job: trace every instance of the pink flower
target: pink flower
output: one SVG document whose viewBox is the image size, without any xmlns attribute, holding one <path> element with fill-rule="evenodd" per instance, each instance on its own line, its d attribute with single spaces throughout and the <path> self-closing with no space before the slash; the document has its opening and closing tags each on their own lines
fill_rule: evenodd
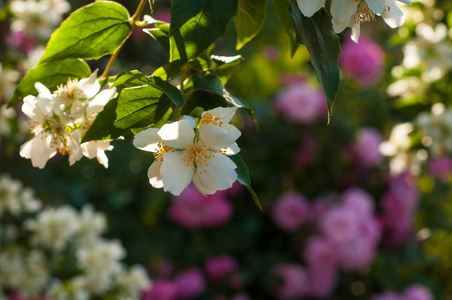
<svg viewBox="0 0 452 300">
<path fill-rule="evenodd" d="M 277 280 L 270 285 L 270 291 L 276 298 L 281 299 L 288 299 L 297 298 L 307 293 L 309 286 L 308 278 L 306 272 L 303 267 L 295 264 L 279 264 L 274 266 L 271 270 L 271 275 Z"/>
<path fill-rule="evenodd" d="M 359 218 L 360 216 L 351 210 L 345 207 L 341 207 L 337 208 L 334 208 L 327 212 L 323 217 L 321 221 L 321 225 L 322 231 L 328 239 L 334 242 L 339 243 L 345 243 L 349 242 L 354 239 L 359 232 L 359 228 L 360 222 Z"/>
<path fill-rule="evenodd" d="M 342 244 L 337 248 L 339 257 L 339 263 L 341 267 L 347 270 L 359 270 L 369 266 L 372 262 L 376 252 L 375 246 L 372 241 L 363 236 Z"/>
<path fill-rule="evenodd" d="M 406 289 L 404 294 L 402 295 L 401 300 L 434 300 L 433 296 L 429 290 L 422 286 L 418 285 L 413 285 Z"/>
<path fill-rule="evenodd" d="M 370 300 L 402 300 L 402 299 L 397 293 L 393 292 L 388 292 L 381 294 L 377 295 L 373 295 Z"/>
<path fill-rule="evenodd" d="M 326 239 L 318 237 L 313 237 L 308 240 L 304 253 L 304 258 L 308 266 L 313 266 L 316 268 L 324 269 L 333 268 L 337 266 L 337 254 L 336 250 L 334 246 L 331 242 Z"/>
<path fill-rule="evenodd" d="M 266 59 L 272 62 L 278 60 L 280 56 L 280 53 L 278 48 L 274 46 L 268 46 L 263 49 L 263 54 Z"/>
<path fill-rule="evenodd" d="M 144 291 L 142 297 L 143 300 L 175 300 L 177 295 L 178 287 L 176 284 L 171 281 L 167 280 L 162 280 L 156 279 L 158 280 L 154 280 L 152 285 L 149 289 Z"/>
<path fill-rule="evenodd" d="M 310 88 L 305 83 L 291 86 L 277 94 L 274 106 L 276 111 L 291 121 L 299 123 L 311 123 L 322 117 L 327 117 L 326 100 L 321 90 Z"/>
<path fill-rule="evenodd" d="M 448 156 L 439 156 L 441 157 L 436 157 L 432 158 L 428 161 L 427 168 L 427 173 L 431 176 L 439 178 L 445 180 L 447 180 L 450 175 L 452 172 L 452 158 Z"/>
<path fill-rule="evenodd" d="M 363 166 L 366 167 L 372 166 L 376 164 L 380 161 L 382 156 L 379 150 L 379 146 L 383 139 L 383 138 L 379 132 L 372 128 L 363 128 L 358 132 L 355 143 L 352 147 L 354 155 L 356 158 L 358 163 Z"/>
<path fill-rule="evenodd" d="M 241 293 L 236 295 L 232 298 L 230 299 L 232 300 L 251 300 L 251 297 L 248 295 L 244 293 Z"/>
<path fill-rule="evenodd" d="M 343 201 L 346 208 L 356 212 L 363 219 L 367 219 L 368 217 L 373 215 L 374 209 L 374 204 L 373 200 L 369 194 L 362 190 L 358 188 L 351 188 L 347 190 L 342 194 Z"/>
<path fill-rule="evenodd" d="M 171 18 L 170 13 L 170 9 L 168 8 L 162 8 L 155 13 L 154 17 L 155 19 L 163 21 L 169 23 Z"/>
<path fill-rule="evenodd" d="M 38 41 L 36 37 L 32 36 L 31 36 L 24 31 L 20 31 L 16 32 L 13 32 L 8 35 L 7 39 L 7 43 L 12 47 L 18 49 L 22 52 L 26 54 L 36 48 L 38 44 Z"/>
<path fill-rule="evenodd" d="M 187 270 L 180 273 L 175 277 L 174 281 L 177 286 L 177 295 L 178 299 L 191 299 L 197 297 L 203 293 L 206 287 L 205 279 L 200 269 L 194 268 L 193 269 Z"/>
<path fill-rule="evenodd" d="M 188 229 L 194 230 L 201 228 L 208 228 L 217 227 L 225 224 L 230 218 L 232 214 L 232 206 L 228 200 L 222 195 L 214 195 L 204 196 L 198 192 L 194 185 L 190 185 L 182 192 L 180 196 L 174 198 L 173 202 L 169 209 L 169 218 L 178 224 Z"/>
<path fill-rule="evenodd" d="M 278 199 L 273 207 L 272 212 L 272 216 L 273 220 L 277 226 L 286 231 L 291 232 L 297 230 L 307 219 L 309 215 L 309 204 L 307 200 L 302 196 L 294 192 L 285 194 Z"/>
<path fill-rule="evenodd" d="M 321 266 L 316 265 L 312 265 L 308 267 L 307 273 L 309 278 L 309 289 L 308 294 L 313 297 L 324 298 L 332 294 L 337 284 L 338 277 L 337 270 L 334 266 L 329 265 Z"/>
<path fill-rule="evenodd" d="M 371 86 L 381 75 L 384 69 L 385 58 L 384 53 L 380 46 L 372 41 L 371 39 L 365 36 L 362 36 L 358 45 L 349 39 L 342 45 L 342 50 L 339 57 L 339 61 L 341 68 L 346 75 L 355 79 L 364 87 Z"/>
<path fill-rule="evenodd" d="M 381 201 L 382 211 L 382 220 L 388 235 L 387 241 L 394 243 L 398 243 L 403 241 L 408 238 L 409 234 L 413 231 L 413 221 L 414 215 L 419 199 L 419 194 L 414 177 L 407 173 L 403 173 L 395 177 L 390 178 L 389 189 L 387 193 L 383 196 Z"/>
<path fill-rule="evenodd" d="M 206 260 L 205 265 L 205 270 L 207 274 L 209 280 L 215 283 L 219 283 L 234 273 L 238 270 L 238 264 L 234 257 L 227 255 L 222 255 L 224 256 L 211 257 Z"/>
</svg>

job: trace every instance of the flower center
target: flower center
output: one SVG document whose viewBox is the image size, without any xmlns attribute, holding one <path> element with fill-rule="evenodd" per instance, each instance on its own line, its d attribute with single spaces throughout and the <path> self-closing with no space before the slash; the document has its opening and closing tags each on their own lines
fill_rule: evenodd
<svg viewBox="0 0 452 300">
<path fill-rule="evenodd" d="M 85 93 L 79 88 L 78 84 L 78 80 L 70 80 L 64 85 L 60 85 L 56 93 L 58 95 L 61 97 L 61 103 L 67 105 L 68 105 L 78 100 L 85 100 L 87 97 Z"/>
<path fill-rule="evenodd" d="M 367 3 L 365 2 L 367 1 L 362 1 L 360 5 L 358 7 L 357 11 L 354 16 L 354 23 L 357 24 L 361 24 L 365 22 L 370 22 L 375 20 L 375 13 L 369 8 Z"/>
<path fill-rule="evenodd" d="M 217 126 L 222 127 L 223 123 L 224 122 L 220 121 L 220 117 L 216 116 L 213 115 L 209 113 L 205 113 L 201 118 L 201 126 L 212 124 Z"/>
<path fill-rule="evenodd" d="M 155 161 L 163 161 L 163 155 L 173 149 L 173 148 L 167 145 L 163 142 L 159 142 L 157 145 L 157 150 L 154 154 L 154 157 Z"/>
<path fill-rule="evenodd" d="M 191 166 L 193 170 L 197 170 L 205 166 L 208 166 L 208 160 L 215 156 L 218 151 L 208 148 L 202 140 L 198 140 L 198 142 L 194 143 L 190 143 L 185 149 L 184 153 L 181 158 L 184 163 L 188 166 Z M 208 172 L 204 170 L 204 174 Z"/>
</svg>

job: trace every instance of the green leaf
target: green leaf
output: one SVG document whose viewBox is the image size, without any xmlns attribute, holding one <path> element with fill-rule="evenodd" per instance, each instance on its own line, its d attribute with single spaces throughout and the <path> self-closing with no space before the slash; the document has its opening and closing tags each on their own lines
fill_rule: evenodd
<svg viewBox="0 0 452 300">
<path fill-rule="evenodd" d="M 85 6 L 73 12 L 52 35 L 40 63 L 70 58 L 97 59 L 106 54 L 112 54 L 123 42 L 128 37 L 131 32 L 130 16 L 126 8 L 116 2 L 102 1 L 98 1 Z"/>
<path fill-rule="evenodd" d="M 170 25 L 167 23 L 164 23 L 160 24 L 154 24 L 156 28 L 149 28 L 143 29 L 144 32 L 148 34 L 156 40 L 164 50 L 167 55 L 169 56 L 170 51 L 169 38 L 169 33 Z"/>
<path fill-rule="evenodd" d="M 217 94 L 222 96 L 223 94 L 224 87 L 220 80 L 217 76 L 209 74 L 205 75 L 203 74 L 195 77 L 194 80 L 193 84 L 193 88 L 198 90 L 202 90 Z"/>
<path fill-rule="evenodd" d="M 215 61 L 215 66 L 211 68 L 212 73 L 213 73 L 219 77 L 223 85 L 225 85 L 234 72 L 239 66 L 242 61 L 243 61 L 243 57 L 239 55 L 230 57 L 213 55 L 211 58 L 214 63 Z"/>
<path fill-rule="evenodd" d="M 116 87 L 120 89 L 131 87 L 141 86 L 145 85 L 149 85 L 150 83 L 146 74 L 139 72 L 141 71 L 135 70 L 131 70 L 133 71 L 127 72 L 125 71 L 117 75 L 116 79 L 113 83 L 112 87 Z"/>
<path fill-rule="evenodd" d="M 228 22 L 236 13 L 238 0 L 189 0 L 173 0 L 171 8 L 170 43 L 170 62 L 180 60 L 185 63 L 192 59 L 197 57 L 221 36 L 225 33 Z"/>
<path fill-rule="evenodd" d="M 165 122 L 170 115 L 169 110 L 171 110 L 171 102 L 167 95 L 163 93 L 159 90 L 152 86 L 143 86 L 132 88 L 126 88 L 121 91 L 118 97 L 109 101 L 102 112 L 100 112 L 91 126 L 84 136 L 82 142 L 96 140 L 115 139 L 124 134 L 131 129 L 137 128 L 141 128 L 161 122 Z"/>
<path fill-rule="evenodd" d="M 88 65 L 84 61 L 77 59 L 66 59 L 60 61 L 50 62 L 39 64 L 27 72 L 24 78 L 20 82 L 14 93 L 13 97 L 8 106 L 12 106 L 20 102 L 26 96 L 36 94 L 34 86 L 35 82 L 40 82 L 51 90 L 58 85 L 66 82 L 70 78 L 82 78 L 89 77 L 91 73 Z"/>
<path fill-rule="evenodd" d="M 178 60 L 170 63 L 155 70 L 153 74 L 151 75 L 162 78 L 163 80 L 167 80 L 172 78 L 179 74 L 181 68 L 186 64 L 180 60 Z"/>
<path fill-rule="evenodd" d="M 180 90 L 179 89 L 168 82 L 163 80 L 159 77 L 152 76 L 148 78 L 151 83 L 157 88 L 167 95 L 174 103 L 178 107 L 182 107 L 184 103 L 184 98 Z"/>
<path fill-rule="evenodd" d="M 274 0 L 275 11 L 276 11 L 279 20 L 283 26 L 286 32 L 287 33 L 291 43 L 291 52 L 292 56 L 294 55 L 297 50 L 299 45 L 297 44 L 296 40 L 296 36 L 294 20 L 290 16 L 288 13 L 288 10 L 291 4 L 291 0 Z"/>
<path fill-rule="evenodd" d="M 122 91 L 118 98 L 118 105 L 116 109 L 117 116 L 114 122 L 114 126 L 125 129 L 144 127 L 156 123 L 165 115 L 171 104 L 168 96 L 152 86 L 141 86 L 143 87 L 127 88 Z"/>
<path fill-rule="evenodd" d="M 237 167 L 236 170 L 238 176 L 237 178 L 237 182 L 245 187 L 250 193 L 257 207 L 262 211 L 262 206 L 259 200 L 257 195 L 253 190 L 251 187 L 251 182 L 248 168 L 246 164 L 240 155 L 232 155 L 234 156 L 230 156 L 231 160 L 235 163 Z"/>
<path fill-rule="evenodd" d="M 237 14 L 234 18 L 234 22 L 237 33 L 237 41 L 236 50 L 241 49 L 244 45 L 250 41 L 262 30 L 266 16 L 266 0 L 238 0 L 238 9 Z"/>
<path fill-rule="evenodd" d="M 311 58 L 311 62 L 316 71 L 318 81 L 323 90 L 328 102 L 329 117 L 331 114 L 334 100 L 338 91 L 340 78 L 337 60 L 340 52 L 340 44 L 337 35 L 333 33 L 332 29 L 331 20 L 326 10 L 323 8 L 310 18 L 303 16 L 296 3 L 292 2 L 289 12 L 294 18 L 297 37 L 297 42 L 303 44 L 308 48 Z"/>
</svg>

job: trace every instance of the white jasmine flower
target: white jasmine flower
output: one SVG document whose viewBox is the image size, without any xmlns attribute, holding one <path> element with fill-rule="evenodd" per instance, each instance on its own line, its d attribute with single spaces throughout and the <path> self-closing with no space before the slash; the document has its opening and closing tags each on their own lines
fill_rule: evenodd
<svg viewBox="0 0 452 300">
<path fill-rule="evenodd" d="M 119 298 L 124 299 L 139 299 L 142 291 L 149 287 L 151 282 L 147 275 L 146 271 L 143 267 L 139 265 L 135 265 L 128 270 L 118 274 L 117 279 L 117 284 L 120 290 L 120 294 Z"/>
<path fill-rule="evenodd" d="M 20 181 L 11 179 L 8 175 L 2 175 L 0 178 L 0 218 L 4 213 L 8 213 L 14 216 L 18 216 L 21 212 L 32 212 L 38 210 L 41 206 L 41 202 L 34 197 L 34 192 L 29 188 L 24 188 Z"/>
<path fill-rule="evenodd" d="M 236 154 L 240 150 L 235 142 L 241 134 L 239 130 L 229 123 L 235 113 L 236 108 L 226 108 L 218 107 L 218 108 L 204 112 L 198 124 L 196 124 L 194 119 L 188 116 L 176 122 L 163 125 L 161 129 L 150 128 L 139 133 L 135 136 L 134 145 L 141 150 L 153 152 L 155 160 L 149 168 L 148 173 L 150 184 L 156 188 L 161 188 L 175 195 L 180 195 L 192 180 L 197 189 L 203 194 L 213 194 L 217 191 L 230 188 L 237 178 L 236 165 L 226 156 Z"/>
<path fill-rule="evenodd" d="M 106 227 L 106 219 L 104 214 L 95 212 L 91 205 L 85 205 L 82 209 L 78 219 L 78 231 L 80 239 L 81 244 L 88 244 L 93 242 L 105 231 Z"/>
<path fill-rule="evenodd" d="M 69 80 L 66 85 L 61 85 L 53 95 L 44 85 L 36 82 L 35 86 L 39 93 L 38 96 L 26 96 L 21 110 L 31 119 L 31 131 L 36 136 L 21 146 L 20 155 L 25 158 L 30 158 L 34 167 L 44 168 L 48 160 L 58 152 L 64 155 L 69 153 L 69 164 L 72 165 L 82 157 L 85 156 L 91 159 L 96 157 L 103 166 L 108 168 L 108 160 L 104 151 L 113 149 L 109 141 L 92 141 L 81 144 L 81 139 L 84 133 L 88 130 L 98 113 L 102 110 L 106 103 L 117 94 L 115 89 L 107 89 L 99 92 L 100 86 L 96 76 L 97 70 L 88 78 L 77 80 Z"/>
</svg>

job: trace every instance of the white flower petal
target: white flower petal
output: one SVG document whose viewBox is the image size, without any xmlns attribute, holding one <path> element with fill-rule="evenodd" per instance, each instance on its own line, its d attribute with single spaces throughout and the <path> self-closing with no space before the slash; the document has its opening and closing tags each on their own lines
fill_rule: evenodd
<svg viewBox="0 0 452 300">
<path fill-rule="evenodd" d="M 385 5 L 385 0 L 366 0 L 366 2 L 369 8 L 373 11 L 379 14 L 380 14 L 384 11 Z"/>
<path fill-rule="evenodd" d="M 224 155 L 216 155 L 207 161 L 207 165 L 203 166 L 197 170 L 193 176 L 195 185 L 201 183 L 199 186 L 200 191 L 205 194 L 212 194 L 212 191 L 224 190 L 230 188 L 237 178 L 237 174 L 235 170 L 236 166 L 232 160 L 228 157 Z"/>
<path fill-rule="evenodd" d="M 95 96 L 99 91 L 101 87 L 100 84 L 97 79 L 97 71 L 93 72 L 89 78 L 85 78 L 80 80 L 78 84 L 79 88 L 83 91 L 88 98 L 91 98 Z"/>
<path fill-rule="evenodd" d="M 98 147 L 96 157 L 99 163 L 105 167 L 106 168 L 108 168 L 108 158 L 105 153 L 105 151 L 99 148 Z"/>
<path fill-rule="evenodd" d="M 354 0 L 333 0 L 331 4 L 331 9 L 330 9 L 332 17 L 336 22 L 345 23 L 349 22 L 350 18 L 355 15 L 358 5 L 358 1 Z"/>
<path fill-rule="evenodd" d="M 162 141 L 160 137 L 157 133 L 160 130 L 156 128 L 149 128 L 147 129 L 142 131 L 135 135 L 134 142 L 133 140 L 133 145 L 139 149 L 146 151 L 152 152 L 156 152 L 158 148 L 157 144 Z"/>
<path fill-rule="evenodd" d="M 55 155 L 57 151 L 52 145 L 51 141 L 52 137 L 50 136 L 46 136 L 43 134 L 39 134 L 21 146 L 20 151 L 20 155 L 25 158 L 31 159 L 32 165 L 39 168 L 44 168 L 48 160 Z"/>
<path fill-rule="evenodd" d="M 164 185 L 163 187 L 165 191 L 168 191 L 172 194 L 176 196 L 180 195 L 183 190 L 188 186 L 192 179 L 193 175 L 193 171 L 192 166 L 189 166 L 184 162 L 182 160 L 183 151 L 171 151 L 163 154 L 163 162 L 160 171 Z"/>
<path fill-rule="evenodd" d="M 39 94 L 41 94 L 43 96 L 51 96 L 51 94 L 52 94 L 48 88 L 41 83 L 40 82 L 36 82 L 35 85 L 35 87 Z"/>
<path fill-rule="evenodd" d="M 218 150 L 223 148 L 228 147 L 236 141 L 238 137 L 240 137 L 241 133 L 236 127 L 232 125 L 221 127 L 211 124 L 199 127 L 199 136 L 202 141 L 209 147 L 213 149 Z"/>
<path fill-rule="evenodd" d="M 232 144 L 228 146 L 230 147 L 226 147 L 224 150 L 224 154 L 228 155 L 232 155 L 236 154 L 240 152 L 240 149 L 236 142 Z"/>
<path fill-rule="evenodd" d="M 37 107 L 36 97 L 30 95 L 25 97 L 23 102 L 22 109 L 23 113 L 29 118 L 35 121 L 41 121 L 44 119 L 44 115 L 43 115 L 41 110 Z"/>
<path fill-rule="evenodd" d="M 325 0 L 297 0 L 298 6 L 300 10 L 305 17 L 310 17 L 320 10 L 323 5 L 325 4 Z"/>
<path fill-rule="evenodd" d="M 151 165 L 148 170 L 148 176 L 150 184 L 155 188 L 162 188 L 164 185 L 162 180 L 162 176 L 160 172 L 161 167 L 162 165 L 162 161 L 158 160 L 159 161 L 154 161 Z"/>
<path fill-rule="evenodd" d="M 351 38 L 355 43 L 358 43 L 360 34 L 360 23 L 353 23 L 351 27 L 352 31 Z"/>
<path fill-rule="evenodd" d="M 111 88 L 113 89 L 107 89 L 102 91 L 98 94 L 89 102 L 88 107 L 86 111 L 87 116 L 90 116 L 96 113 L 97 113 L 101 112 L 106 104 L 117 95 L 117 92 L 115 88 Z"/>
<path fill-rule="evenodd" d="M 391 8 L 390 10 L 383 13 L 381 15 L 386 23 L 392 28 L 400 27 L 404 24 L 405 18 L 402 11 L 394 4 L 396 3 L 392 3 Z M 389 1 L 392 2 L 394 1 Z"/>
<path fill-rule="evenodd" d="M 217 108 L 203 112 L 202 116 L 206 115 L 204 114 L 210 114 L 219 117 L 221 122 L 225 123 L 229 123 L 235 114 L 237 109 L 237 107 L 217 107 Z"/>
<path fill-rule="evenodd" d="M 334 19 L 332 19 L 332 21 L 333 29 L 335 33 L 339 33 L 343 31 L 347 27 L 349 23 L 347 23 L 339 22 Z"/>
<path fill-rule="evenodd" d="M 171 147 L 178 149 L 184 149 L 188 144 L 192 143 L 195 136 L 194 130 L 190 121 L 186 119 L 182 119 L 178 121 L 173 123 L 163 125 L 161 129 L 157 133 L 166 144 Z"/>
</svg>

